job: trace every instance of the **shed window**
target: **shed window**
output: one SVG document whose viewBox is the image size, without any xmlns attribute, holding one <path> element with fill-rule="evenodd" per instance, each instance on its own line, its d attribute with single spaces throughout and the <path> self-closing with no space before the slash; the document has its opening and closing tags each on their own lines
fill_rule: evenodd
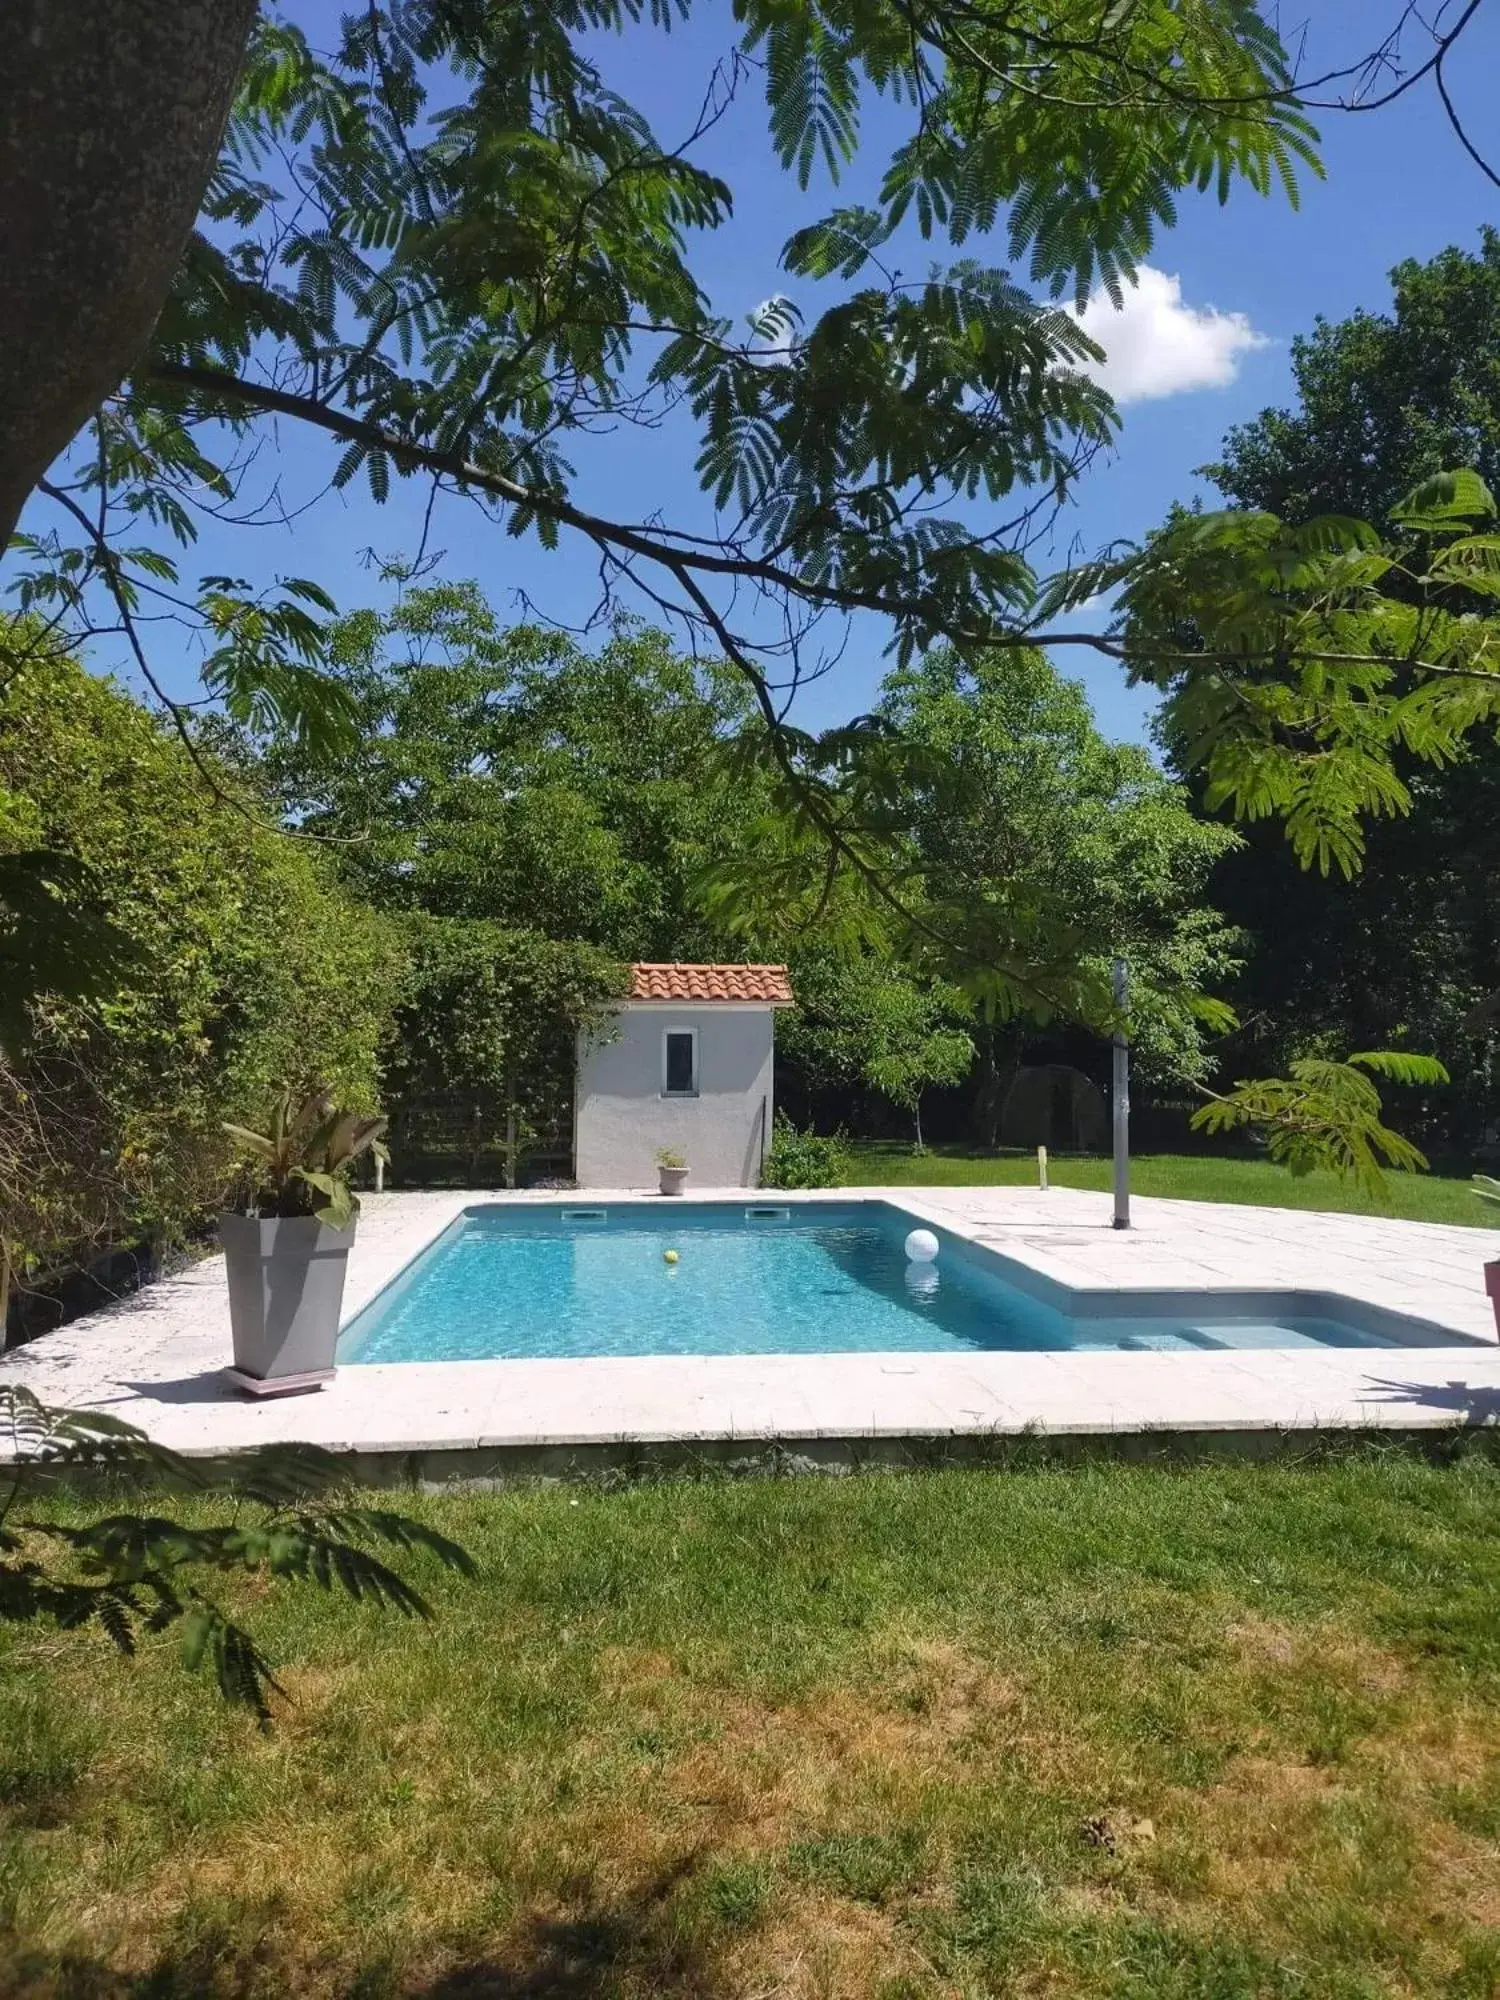
<svg viewBox="0 0 1500 2000">
<path fill-rule="evenodd" d="M 697 1035 L 695 1030 L 668 1030 L 665 1035 L 664 1066 L 664 1095 L 696 1095 L 698 1087 L 697 1062 Z"/>
</svg>

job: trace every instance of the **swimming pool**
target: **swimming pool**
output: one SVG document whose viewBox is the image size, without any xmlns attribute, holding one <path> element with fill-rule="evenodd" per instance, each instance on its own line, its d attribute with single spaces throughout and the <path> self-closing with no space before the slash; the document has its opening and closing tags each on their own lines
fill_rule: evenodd
<svg viewBox="0 0 1500 2000">
<path fill-rule="evenodd" d="M 1316 1293 L 1072 1292 L 1026 1267 L 882 1201 L 782 1203 L 771 1198 L 744 1202 L 480 1205 L 468 1209 L 344 1327 L 338 1357 L 344 1364 L 558 1357 L 980 1351 L 1194 1351 L 1465 1344 L 1460 1337 L 1395 1313 Z M 934 1229 L 940 1252 L 932 1265 L 910 1264 L 902 1246 L 916 1226 Z"/>
</svg>

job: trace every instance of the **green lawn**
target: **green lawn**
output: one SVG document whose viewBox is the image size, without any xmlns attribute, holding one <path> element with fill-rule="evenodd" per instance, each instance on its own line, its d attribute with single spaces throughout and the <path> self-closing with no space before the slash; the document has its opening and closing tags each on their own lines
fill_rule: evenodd
<svg viewBox="0 0 1500 2000">
<path fill-rule="evenodd" d="M 1360 1213 L 1385 1213 L 1416 1220 L 1487 1226 L 1500 1224 L 1500 1212 L 1474 1197 L 1467 1177 L 1397 1174 L 1387 1176 L 1391 1204 L 1386 1210 L 1333 1173 L 1316 1173 L 1296 1179 L 1285 1169 L 1257 1159 L 1158 1154 L 1132 1160 L 1131 1188 L 1142 1195 Z M 907 1144 L 859 1141 L 851 1146 L 854 1185 L 1037 1185 L 1035 1154 L 999 1156 L 944 1147 L 916 1156 Z M 1109 1159 L 1072 1157 L 1051 1160 L 1050 1175 L 1053 1185 L 1103 1191 L 1112 1185 Z"/>
<path fill-rule="evenodd" d="M 0 1993 L 103 2000 L 370 2000 L 393 1994 L 435 2000 L 927 2000 L 1036 1995 L 1130 2000 L 1479 2000 L 1500 1990 L 1500 1470 L 1476 1449 L 1439 1468 L 1390 1448 L 1299 1465 L 1088 1466 L 417 1498 L 411 1507 L 467 1542 L 483 1566 L 477 1585 L 418 1572 L 440 1612 L 429 1630 L 307 1592 L 249 1606 L 290 1697 L 265 1737 L 156 1647 L 124 1666 L 88 1636 L 12 1634 L 0 1641 Z"/>
</svg>

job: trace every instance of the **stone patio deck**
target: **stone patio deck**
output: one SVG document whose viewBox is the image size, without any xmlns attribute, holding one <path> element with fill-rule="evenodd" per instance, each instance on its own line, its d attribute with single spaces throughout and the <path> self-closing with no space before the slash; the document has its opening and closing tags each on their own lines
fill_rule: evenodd
<svg viewBox="0 0 1500 2000">
<path fill-rule="evenodd" d="M 971 1450 L 1024 1433 L 1165 1442 L 1168 1436 L 1215 1437 L 1247 1447 L 1292 1433 L 1366 1428 L 1405 1433 L 1500 1421 L 1500 1353 L 1481 1268 L 1500 1248 L 1494 1231 L 1307 1212 L 1137 1198 L 1130 1232 L 1112 1230 L 1108 1197 L 1066 1189 L 859 1189 L 779 1200 L 883 1198 L 1079 1290 L 1297 1288 L 1334 1293 L 1430 1321 L 1454 1334 L 1453 1346 L 1185 1353 L 935 1353 L 656 1357 L 379 1364 L 348 1367 L 322 1392 L 261 1403 L 242 1398 L 222 1378 L 231 1345 L 222 1258 L 213 1258 L 0 1359 L 0 1379 L 27 1383 L 44 1400 L 110 1409 L 181 1452 L 218 1457 L 263 1441 L 299 1439 L 354 1455 L 359 1472 L 375 1478 L 502 1477 L 616 1464 L 658 1447 L 733 1458 L 775 1441 L 796 1460 L 838 1466 L 947 1446 Z M 352 1316 L 469 1203 L 558 1198 L 444 1191 L 367 1197 L 350 1269 L 345 1316 Z M 636 1200 L 640 1194 L 590 1190 L 583 1200 Z"/>
</svg>

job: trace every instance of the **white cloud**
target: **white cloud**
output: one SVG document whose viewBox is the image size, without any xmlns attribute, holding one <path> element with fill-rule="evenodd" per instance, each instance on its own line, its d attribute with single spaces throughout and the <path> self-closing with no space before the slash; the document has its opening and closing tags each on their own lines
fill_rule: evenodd
<svg viewBox="0 0 1500 2000">
<path fill-rule="evenodd" d="M 1091 595 L 1075 606 L 1067 615 L 1071 620 L 1096 621 L 1107 614 L 1111 608 L 1109 600 L 1109 593 L 1100 591 Z"/>
<path fill-rule="evenodd" d="M 1087 369 L 1121 404 L 1160 398 L 1189 391 L 1227 386 L 1236 379 L 1241 355 L 1271 345 L 1244 313 L 1185 304 L 1180 277 L 1146 265 L 1139 266 L 1136 285 L 1126 287 L 1123 305 L 1116 310 L 1106 294 L 1098 293 L 1078 316 L 1085 331 L 1105 350 L 1106 360 Z"/>
</svg>

